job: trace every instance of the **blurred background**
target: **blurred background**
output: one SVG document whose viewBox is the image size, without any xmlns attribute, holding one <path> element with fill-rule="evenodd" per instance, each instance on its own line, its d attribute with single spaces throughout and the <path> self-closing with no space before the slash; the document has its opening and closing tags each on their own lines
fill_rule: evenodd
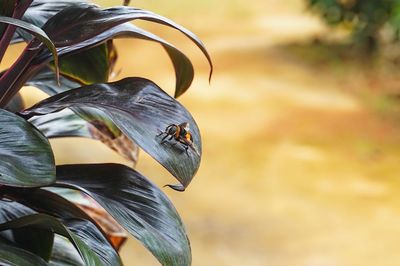
<svg viewBox="0 0 400 266">
<path fill-rule="evenodd" d="M 206 60 L 193 44 L 178 33 L 168 28 L 143 22 L 138 24 L 174 43 L 192 59 L 197 72 L 191 89 L 179 99 L 193 114 L 202 132 L 203 148 L 202 164 L 196 176 L 184 194 L 163 188 L 176 206 L 186 226 L 192 247 L 194 266 L 212 265 L 318 266 L 400 265 L 398 242 L 400 235 L 400 180 L 398 176 L 400 152 L 400 65 L 400 56 L 397 39 L 400 10 L 395 1 L 317 0 L 197 0 L 135 0 L 131 5 L 153 11 L 170 18 L 194 32 L 203 40 L 214 61 L 215 69 L 211 84 L 208 83 L 208 68 Z M 116 41 L 120 56 L 116 67 L 117 79 L 127 76 L 141 76 L 152 79 L 172 95 L 175 81 L 172 65 L 162 48 L 152 43 L 128 39 Z M 99 142 L 83 139 L 52 141 L 58 163 L 97 162 L 128 163 Z M 176 182 L 171 175 L 142 151 L 137 167 L 139 171 L 159 185 Z M 134 239 L 129 239 L 121 253 L 126 265 L 158 265 L 157 261 Z M 27 89 L 24 94 L 27 103 L 33 103 L 44 95 Z M 104 6 L 117 5 L 122 1 L 95 1 Z M 16 52 L 7 58 L 10 63 L 20 47 L 14 47 Z"/>
</svg>

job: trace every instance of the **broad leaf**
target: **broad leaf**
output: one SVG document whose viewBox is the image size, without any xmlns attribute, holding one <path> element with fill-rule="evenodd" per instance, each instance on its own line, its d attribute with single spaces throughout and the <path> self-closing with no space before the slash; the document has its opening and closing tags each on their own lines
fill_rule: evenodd
<svg viewBox="0 0 400 266">
<path fill-rule="evenodd" d="M 118 255 L 108 240 L 104 237 L 102 232 L 94 224 L 92 219 L 78 207 L 67 200 L 49 191 L 40 189 L 21 192 L 15 190 L 10 193 L 19 202 L 39 212 L 48 214 L 62 219 L 65 226 L 79 237 L 98 257 L 101 262 L 105 265 L 120 265 L 122 264 Z"/>
<path fill-rule="evenodd" d="M 78 237 L 96 254 L 103 265 L 115 266 L 122 265 L 120 258 L 117 253 L 110 244 L 107 240 L 99 231 L 94 224 L 89 221 L 85 220 L 72 220 L 64 221 L 64 222 L 71 232 L 72 232 Z"/>
<path fill-rule="evenodd" d="M 131 162 L 135 165 L 137 161 L 139 151 L 138 146 L 123 134 L 115 124 L 100 111 L 92 108 L 73 108 L 73 111 L 66 109 L 60 112 L 38 117 L 32 117 L 29 121 L 37 127 L 45 136 L 50 138 L 65 137 L 85 137 L 99 140 Z M 27 85 L 33 86 L 38 88 L 50 95 L 54 95 L 80 86 L 77 82 L 73 81 L 61 76 L 59 86 L 53 78 L 53 72 L 47 67 L 35 77 L 28 81 Z"/>
<path fill-rule="evenodd" d="M 12 242 L 14 246 L 27 250 L 41 257 L 45 260 L 48 260 L 52 249 L 54 233 L 48 230 L 25 228 L 19 228 L 21 229 L 16 229 L 11 232 L 1 232 L 2 236 Z M 31 209 L 19 203 L 12 201 L 0 201 L 0 223 L 4 223 L 24 216 L 36 213 Z M 36 244 L 40 241 L 40 245 Z"/>
<path fill-rule="evenodd" d="M 90 164 L 86 165 L 66 165 L 57 167 L 57 185 L 77 189 L 86 193 L 92 197 L 101 205 L 130 233 L 143 243 L 157 258 L 164 265 L 190 265 L 191 259 L 190 245 L 186 235 L 185 230 L 180 218 L 172 204 L 164 194 L 153 184 L 137 172 L 123 165 L 111 164 Z"/>
<path fill-rule="evenodd" d="M 199 167 L 201 150 L 201 143 L 199 129 L 189 112 L 178 102 L 163 91 L 155 84 L 148 80 L 140 78 L 127 78 L 117 82 L 92 85 L 71 90 L 51 97 L 24 111 L 22 115 L 29 117 L 56 112 L 65 108 L 76 107 L 93 107 L 101 111 L 106 115 L 128 136 L 144 150 L 157 160 L 179 180 L 183 186 L 187 187 Z M 174 139 L 163 142 L 161 133 L 169 124 L 179 124 L 187 121 L 190 125 L 193 138 L 193 149 L 188 149 Z"/>
<path fill-rule="evenodd" d="M 91 197 L 80 191 L 71 189 L 55 187 L 51 187 L 46 189 L 62 197 L 75 204 L 94 220 L 97 225 L 103 230 L 107 238 L 114 248 L 115 250 L 119 251 L 122 246 L 126 241 L 128 236 L 126 232 L 121 225 L 116 222 L 114 218 L 106 211 L 93 199 Z"/>
<path fill-rule="evenodd" d="M 48 265 L 43 259 L 23 249 L 15 247 L 2 243 L 0 243 L 0 264 L 2 265 L 17 266 L 44 266 Z"/>
<path fill-rule="evenodd" d="M 20 117 L 7 111 L 0 109 L 0 143 L 0 184 L 18 187 L 33 187 L 47 185 L 55 181 L 55 166 L 53 154 L 48 140 L 35 128 L 29 123 Z"/>
<path fill-rule="evenodd" d="M 86 121 L 69 109 L 65 109 L 61 111 L 42 116 L 36 116 L 28 120 L 34 125 L 48 138 L 71 137 L 78 137 L 93 138 L 91 132 L 92 125 Z"/>
<path fill-rule="evenodd" d="M 26 228 L 27 227 L 41 229 L 50 229 L 54 231 L 54 232 L 67 238 L 72 242 L 80 254 L 86 265 L 102 265 L 102 263 L 98 256 L 86 245 L 85 240 L 79 237 L 66 227 L 59 221 L 53 217 L 48 215 L 42 214 L 32 214 L 34 215 L 25 216 L 11 221 L 6 223 L 0 224 L 0 231 L 12 229 Z"/>
<path fill-rule="evenodd" d="M 56 235 L 51 256 L 49 263 L 49 265 L 58 266 L 80 266 L 84 265 L 84 263 L 81 258 L 79 254 L 71 243 L 66 239 L 60 236 Z"/>
<path fill-rule="evenodd" d="M 94 117 L 88 117 L 87 121 L 69 109 L 65 109 L 61 111 L 42 116 L 35 116 L 28 121 L 34 125 L 48 138 L 73 137 L 84 137 L 99 140 L 122 156 L 127 160 L 132 162 L 133 167 L 136 163 L 138 158 L 139 150 L 138 146 L 123 134 L 122 133 L 116 134 L 111 131 L 109 126 L 105 123 L 108 119 L 104 116 L 97 116 L 97 119 L 91 119 Z M 96 114 L 100 114 L 97 111 Z"/>
</svg>

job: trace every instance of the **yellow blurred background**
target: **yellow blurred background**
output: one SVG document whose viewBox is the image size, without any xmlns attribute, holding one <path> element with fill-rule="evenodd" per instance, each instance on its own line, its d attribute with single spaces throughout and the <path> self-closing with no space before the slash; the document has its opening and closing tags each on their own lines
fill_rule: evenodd
<svg viewBox="0 0 400 266">
<path fill-rule="evenodd" d="M 399 159 L 400 129 L 393 105 L 388 104 L 381 95 L 382 91 L 395 91 L 400 85 L 396 77 L 396 68 L 385 63 L 368 66 L 362 60 L 337 53 L 331 48 L 320 45 L 320 38 L 343 38 L 342 33 L 327 28 L 319 19 L 308 12 L 303 0 L 217 0 L 139 0 L 131 2 L 133 6 L 144 8 L 165 16 L 190 29 L 202 39 L 212 56 L 215 66 L 212 82 L 208 84 L 208 69 L 206 60 L 193 44 L 178 33 L 165 27 L 143 22 L 139 24 L 177 45 L 192 59 L 197 72 L 192 88 L 179 99 L 192 113 L 201 129 L 204 150 L 200 170 L 184 194 L 164 189 L 176 206 L 186 226 L 192 247 L 194 266 L 214 265 L 219 266 L 353 266 L 400 265 L 398 242 L 400 238 L 400 182 L 397 172 L 400 168 Z M 141 76 L 152 79 L 172 95 L 175 81 L 172 66 L 165 52 L 158 45 L 143 41 L 125 39 L 116 41 L 120 56 L 116 68 L 118 78 L 129 76 Z M 58 163 L 101 162 L 128 163 L 99 142 L 81 139 L 52 141 Z M 135 239 L 130 239 L 121 251 L 125 265 L 158 265 L 157 261 Z M 160 186 L 174 181 L 170 174 L 142 151 L 137 169 Z M 26 100 L 31 103 L 44 95 L 25 90 Z M 105 6 L 116 5 L 119 1 L 95 1 Z M 6 58 L 10 63 L 15 53 Z"/>
</svg>

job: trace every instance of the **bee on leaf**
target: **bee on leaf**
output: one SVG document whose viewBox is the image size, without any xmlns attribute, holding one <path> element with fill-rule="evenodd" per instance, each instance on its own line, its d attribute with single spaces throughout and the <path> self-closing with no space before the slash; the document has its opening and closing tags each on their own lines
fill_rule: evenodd
<svg viewBox="0 0 400 266">
<path fill-rule="evenodd" d="M 193 143 L 193 138 L 190 132 L 189 125 L 189 123 L 185 122 L 184 122 L 180 124 L 171 124 L 167 126 L 165 130 L 160 132 L 157 136 L 159 136 L 164 135 L 161 141 L 161 145 L 162 144 L 168 140 L 170 140 L 174 139 L 177 143 L 181 143 L 184 147 L 187 154 L 188 154 L 188 149 L 191 148 L 196 154 L 200 156 L 199 152 L 198 152 Z"/>
</svg>

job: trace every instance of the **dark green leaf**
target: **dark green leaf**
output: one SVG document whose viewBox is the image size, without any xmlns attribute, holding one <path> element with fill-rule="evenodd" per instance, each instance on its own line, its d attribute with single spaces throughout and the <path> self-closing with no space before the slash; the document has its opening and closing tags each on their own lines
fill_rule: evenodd
<svg viewBox="0 0 400 266">
<path fill-rule="evenodd" d="M 50 258 L 51 254 L 54 240 L 54 234 L 51 230 L 47 229 L 42 229 L 25 227 L 23 228 L 19 228 L 12 231 L 15 243 L 19 247 L 24 249 L 42 258 L 47 262 Z"/>
<path fill-rule="evenodd" d="M 80 257 L 79 253 L 76 250 L 72 244 L 66 239 L 60 236 L 56 235 L 56 236 L 54 240 L 54 244 L 50 261 L 49 260 L 49 265 L 58 266 L 80 266 L 84 265 L 84 263 Z"/>
<path fill-rule="evenodd" d="M 9 243 L 16 247 L 21 248 L 30 252 L 42 258 L 47 261 L 49 259 L 53 244 L 54 233 L 49 230 L 25 228 L 20 228 L 10 231 L 5 231 L 1 232 L 1 236 L 9 241 Z M 0 219 L 1 223 L 7 222 L 20 217 L 34 213 L 34 211 L 18 203 L 14 202 L 6 202 L 2 201 L 0 205 Z"/>
<path fill-rule="evenodd" d="M 20 93 L 19 93 L 17 94 L 16 94 L 6 107 L 5 109 L 10 112 L 15 113 L 20 111 L 24 109 L 25 107 L 24 102 Z"/>
<path fill-rule="evenodd" d="M 101 234 L 97 228 L 92 222 L 85 220 L 74 220 L 72 219 L 64 222 L 71 232 L 72 232 L 84 242 L 99 258 L 103 265 L 115 266 L 122 265 L 120 258 L 112 246 L 105 237 Z"/>
<path fill-rule="evenodd" d="M 82 84 L 91 84 L 96 83 L 107 82 L 110 71 L 108 48 L 108 45 L 105 43 L 87 50 L 82 51 L 76 54 L 68 55 L 60 58 L 59 65 L 60 69 L 60 73 L 68 77 L 78 81 Z"/>
<path fill-rule="evenodd" d="M 191 255 L 189 242 L 186 235 L 185 230 L 180 218 L 172 204 L 164 194 L 153 184 L 137 172 L 123 165 L 111 164 L 67 165 L 57 167 L 57 185 L 81 190 L 91 196 L 103 207 L 130 233 L 142 242 L 157 258 L 164 265 L 190 265 L 191 261 Z"/>
<path fill-rule="evenodd" d="M 75 205 L 62 197 L 49 191 L 40 189 L 35 189 L 22 192 L 15 191 L 11 192 L 12 197 L 15 198 L 19 202 L 41 213 L 45 213 L 56 217 L 61 218 L 66 227 L 78 236 L 98 257 L 104 265 L 121 265 L 120 258 L 108 240 L 103 235 L 100 229 L 95 226 L 93 220 L 88 215 Z"/>
<path fill-rule="evenodd" d="M 100 110 L 106 115 L 128 136 L 172 173 L 186 188 L 199 167 L 201 150 L 201 143 L 199 129 L 189 112 L 179 103 L 163 91 L 155 84 L 148 80 L 140 78 L 127 78 L 117 82 L 86 86 L 68 91 L 51 97 L 24 111 L 23 115 L 29 117 L 56 112 L 68 107 L 93 107 Z M 185 153 L 185 147 L 173 139 L 163 143 L 160 134 L 169 124 L 179 124 L 183 122 L 189 122 L 193 139 L 193 149 L 188 149 Z"/>
<path fill-rule="evenodd" d="M 55 166 L 53 154 L 48 140 L 35 128 L 29 123 L 20 117 L 7 111 L 0 109 L 0 173 L 0 183 L 5 185 L 19 187 L 31 187 L 47 185 L 55 181 Z"/>
<path fill-rule="evenodd" d="M 12 230 L 11 235 L 9 231 L 1 232 L 2 236 L 7 239 L 13 243 L 13 245 L 31 252 L 41 257 L 45 260 L 48 260 L 52 249 L 53 239 L 54 235 L 52 231 L 40 229 L 22 228 Z M 31 209 L 19 203 L 12 201 L 0 201 L 0 223 L 3 223 L 28 215 L 36 213 Z"/>
<path fill-rule="evenodd" d="M 16 229 L 28 227 L 40 229 L 50 229 L 54 231 L 54 232 L 67 238 L 73 243 L 75 247 L 79 252 L 86 265 L 102 265 L 102 263 L 98 256 L 88 247 L 84 240 L 79 237 L 66 227 L 59 221 L 53 217 L 48 215 L 42 214 L 35 214 L 26 216 L 10 221 L 6 223 L 0 224 L 0 230 Z"/>
<path fill-rule="evenodd" d="M 0 243 L 0 264 L 2 265 L 17 266 L 44 266 L 48 265 L 43 259 L 23 249 L 4 244 L 5 243 Z"/>
</svg>

